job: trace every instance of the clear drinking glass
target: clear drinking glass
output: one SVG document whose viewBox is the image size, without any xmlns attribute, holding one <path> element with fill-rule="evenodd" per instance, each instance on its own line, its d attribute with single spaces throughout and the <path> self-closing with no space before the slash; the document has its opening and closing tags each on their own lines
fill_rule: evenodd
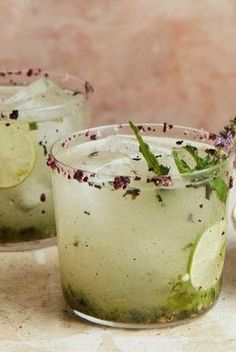
<svg viewBox="0 0 236 352">
<path fill-rule="evenodd" d="M 52 191 L 50 172 L 46 166 L 46 159 L 50 147 L 57 139 L 77 129 L 86 128 L 88 124 L 89 105 L 88 100 L 93 90 L 89 83 L 67 74 L 56 74 L 48 73 L 39 69 L 35 70 L 28 70 L 8 71 L 0 72 L 0 159 L 2 166 L 0 173 L 0 251 L 33 249 L 54 243 L 55 235 L 55 226 Z"/>
<path fill-rule="evenodd" d="M 61 139 L 54 144 L 49 155 L 48 164 L 52 168 L 52 173 L 60 268 L 62 284 L 65 299 L 72 311 L 81 317 L 96 323 L 112 326 L 132 328 L 162 326 L 178 323 L 197 316 L 209 310 L 217 299 L 221 289 L 226 240 L 226 219 L 228 187 L 231 182 L 231 158 L 227 156 L 210 168 L 180 175 L 171 154 L 173 147 L 180 148 L 188 143 L 202 150 L 213 151 L 214 147 L 210 134 L 201 130 L 169 125 L 145 124 L 138 127 L 144 138 L 157 158 L 170 168 L 170 176 L 155 177 L 141 157 L 137 141 L 127 125 L 106 126 L 75 133 L 69 137 Z"/>
</svg>

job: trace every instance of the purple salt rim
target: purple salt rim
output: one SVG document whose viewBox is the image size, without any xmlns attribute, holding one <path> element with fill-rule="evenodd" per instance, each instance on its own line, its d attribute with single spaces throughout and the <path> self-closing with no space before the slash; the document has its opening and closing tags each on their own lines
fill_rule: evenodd
<svg viewBox="0 0 236 352">
<path fill-rule="evenodd" d="M 0 71 L 0 85 L 22 86 L 26 86 L 40 78 L 48 78 L 55 82 L 60 86 L 75 92 L 77 93 L 73 95 L 83 95 L 86 101 L 94 94 L 94 89 L 90 82 L 81 79 L 69 74 L 49 72 L 45 71 L 40 68 L 35 69 L 31 68 L 26 69 L 10 70 Z M 5 115 L 4 116 L 4 112 L 9 114 L 10 119 L 12 115 L 15 116 L 20 112 L 39 112 L 43 110 L 50 110 L 57 109 L 76 104 L 76 101 L 72 100 L 67 103 L 57 105 L 53 105 L 48 107 L 24 109 L 20 109 L 11 111 L 10 109 L 0 107 L 1 117 L 5 119 L 9 117 Z M 75 84 L 76 88 L 72 88 L 65 85 L 70 85 L 71 82 Z M 18 80 L 22 77 L 22 81 Z M 30 82 L 29 79 L 33 79 Z M 15 76 L 15 81 L 13 80 Z"/>
<path fill-rule="evenodd" d="M 92 180 L 96 175 L 96 173 L 85 170 L 75 168 L 69 165 L 67 165 L 59 161 L 54 155 L 54 148 L 56 147 L 68 149 L 73 141 L 76 137 L 84 137 L 90 140 L 95 140 L 98 138 L 107 137 L 102 135 L 102 131 L 108 129 L 110 131 L 109 135 L 115 135 L 123 128 L 129 127 L 128 123 L 116 125 L 104 126 L 77 132 L 54 143 L 50 151 L 47 162 L 47 165 L 53 170 L 67 178 L 68 180 L 72 179 L 76 180 L 80 183 L 87 182 L 91 185 Z M 138 125 L 139 130 L 141 130 L 145 133 L 151 132 L 155 132 L 162 136 L 167 132 L 181 129 L 185 137 L 191 134 L 193 141 L 206 142 L 213 142 L 213 147 L 219 147 L 223 150 L 226 155 L 229 155 L 232 148 L 232 142 L 223 143 L 223 136 L 192 128 L 186 128 L 182 126 L 172 125 L 165 123 L 161 124 L 146 124 Z M 139 175 L 130 176 L 120 175 L 113 176 L 105 175 L 105 177 L 112 177 L 110 182 L 115 190 L 122 189 L 126 189 L 130 185 L 131 181 L 142 181 L 144 178 Z M 175 177 L 169 175 L 159 176 L 152 175 L 144 179 L 146 183 L 151 183 L 158 187 L 168 187 L 173 185 L 173 180 Z M 192 172 L 191 176 L 201 175 L 204 173 L 214 169 L 219 166 L 217 165 L 210 168 Z M 129 135 L 132 135 L 131 130 Z M 220 146 L 219 145 L 219 141 L 221 141 Z M 219 164 L 224 162 L 220 161 Z M 188 174 L 184 175 L 188 177 Z"/>
<path fill-rule="evenodd" d="M 214 142 L 215 147 L 221 148 L 227 152 L 231 150 L 232 148 L 232 144 L 236 134 L 236 116 L 234 119 L 230 121 L 229 125 L 224 126 L 224 130 L 222 131 L 218 134 L 217 135 L 215 134 L 210 133 L 209 138 L 211 140 Z"/>
</svg>

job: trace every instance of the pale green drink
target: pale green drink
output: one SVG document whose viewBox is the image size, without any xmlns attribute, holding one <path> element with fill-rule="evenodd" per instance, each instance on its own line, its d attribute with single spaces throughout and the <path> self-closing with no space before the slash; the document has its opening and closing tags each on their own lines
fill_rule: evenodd
<svg viewBox="0 0 236 352">
<path fill-rule="evenodd" d="M 147 164 L 139 150 L 139 145 L 129 128 L 117 126 L 105 127 L 79 133 L 56 143 L 52 149 L 48 163 L 53 170 L 53 182 L 61 277 L 65 298 L 71 309 L 79 315 L 92 321 L 113 326 L 134 327 L 143 327 L 177 322 L 187 318 L 195 317 L 208 310 L 216 300 L 220 292 L 226 241 L 226 208 L 229 177 L 229 160 L 226 156 L 213 167 L 190 174 L 180 174 L 172 154 L 173 149 L 178 151 L 190 166 L 194 161 L 184 148 L 187 145 L 198 147 L 199 155 L 205 156 L 205 150 L 214 149 L 202 131 L 173 127 L 163 132 L 161 125 L 144 125 L 141 130 L 145 140 L 160 163 L 170 168 L 168 176 L 157 177 L 153 172 L 148 170 Z"/>
</svg>

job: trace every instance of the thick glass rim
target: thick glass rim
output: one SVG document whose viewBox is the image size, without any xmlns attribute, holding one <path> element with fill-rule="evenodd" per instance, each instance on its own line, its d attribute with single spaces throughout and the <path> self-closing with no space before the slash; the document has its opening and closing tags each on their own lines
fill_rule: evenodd
<svg viewBox="0 0 236 352">
<path fill-rule="evenodd" d="M 95 127 L 80 131 L 78 131 L 68 136 L 61 138 L 55 142 L 50 149 L 48 161 L 48 166 L 57 171 L 69 179 L 73 178 L 73 173 L 82 172 L 86 179 L 90 176 L 94 177 L 97 173 L 95 172 L 76 168 L 69 164 L 62 162 L 56 155 L 55 148 L 69 148 L 71 143 L 78 137 L 86 137 L 90 140 L 95 140 L 96 136 L 100 137 L 103 130 L 110 130 L 109 135 L 116 134 L 123 128 L 130 128 L 128 123 L 124 123 L 120 124 L 106 125 L 98 127 Z M 165 135 L 164 129 L 173 131 L 175 129 L 186 134 L 186 139 L 189 140 L 187 137 L 188 133 L 192 135 L 199 135 L 199 143 L 212 143 L 213 147 L 212 139 L 221 138 L 220 134 L 213 133 L 200 129 L 178 125 L 170 125 L 166 123 L 139 123 L 138 126 L 147 131 L 151 128 L 153 130 L 159 129 L 163 131 L 163 135 Z M 196 170 L 190 173 L 187 173 L 180 175 L 184 180 L 190 177 L 197 178 L 194 182 L 196 185 L 211 179 L 210 176 L 202 182 L 201 177 L 207 174 L 212 174 L 212 178 L 214 177 L 214 171 L 227 168 L 227 164 L 231 151 L 233 148 L 233 143 L 228 147 L 228 152 L 225 159 L 213 166 L 202 170 Z M 169 186 L 168 181 L 168 177 L 172 180 L 180 180 L 179 175 L 163 175 L 156 177 L 160 183 L 164 183 L 164 186 Z M 103 175 L 99 172 L 99 179 L 102 177 L 106 178 L 126 177 L 132 180 L 136 180 L 137 176 L 129 175 Z M 137 182 L 143 179 L 142 175 L 139 175 Z M 82 145 L 85 142 L 77 143 Z M 131 129 L 129 134 L 132 135 Z M 191 181 L 186 182 L 191 184 Z M 197 181 L 199 177 L 200 181 Z"/>
<path fill-rule="evenodd" d="M 4 70 L 0 70 L 0 86 L 6 85 L 2 80 L 9 78 L 9 85 L 13 87 L 22 86 L 20 85 L 27 86 L 30 82 L 24 85 L 24 79 L 29 80 L 33 78 L 48 78 L 54 81 L 65 84 L 69 83 L 74 83 L 76 88 L 74 89 L 68 87 L 68 89 L 74 90 L 77 94 L 75 94 L 79 96 L 83 95 L 86 101 L 93 95 L 94 89 L 90 82 L 82 79 L 76 76 L 66 73 L 60 73 L 43 70 L 39 68 L 40 69 L 22 69 Z M 22 108 L 16 110 L 22 113 L 27 112 L 36 112 L 46 111 L 63 108 L 77 103 L 76 99 L 65 103 L 53 105 L 47 107 L 43 107 L 20 109 Z M 12 109 L 3 107 L 2 108 L 0 104 L 0 113 L 7 113 L 12 112 Z M 22 78 L 22 83 L 17 83 L 14 79 L 18 79 Z M 20 120 L 23 122 L 23 119 Z"/>
</svg>

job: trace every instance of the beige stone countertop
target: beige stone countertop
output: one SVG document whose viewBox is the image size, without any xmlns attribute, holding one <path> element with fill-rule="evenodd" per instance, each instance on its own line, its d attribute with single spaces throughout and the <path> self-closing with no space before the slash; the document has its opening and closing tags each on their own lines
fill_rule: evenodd
<svg viewBox="0 0 236 352">
<path fill-rule="evenodd" d="M 236 235 L 230 224 L 229 233 L 229 238 L 224 275 L 224 281 L 222 293 L 216 305 L 205 315 L 186 324 L 169 328 L 145 330 L 127 330 L 103 327 L 91 324 L 69 315 L 66 310 L 62 295 L 59 278 L 57 249 L 55 246 L 50 248 L 28 252 L 8 253 L 0 253 L 1 270 L 0 275 L 0 352 L 87 352 L 202 352 L 236 352 Z"/>
</svg>

